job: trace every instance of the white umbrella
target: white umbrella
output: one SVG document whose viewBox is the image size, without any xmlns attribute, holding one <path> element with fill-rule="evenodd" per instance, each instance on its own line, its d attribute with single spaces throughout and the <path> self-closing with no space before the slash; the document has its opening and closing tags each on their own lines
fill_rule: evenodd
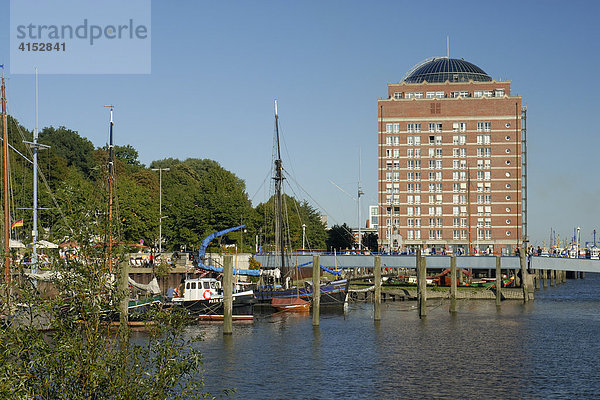
<svg viewBox="0 0 600 400">
<path fill-rule="evenodd" d="M 42 240 L 41 240 L 37 242 L 38 248 L 54 249 L 60 247 L 56 244 L 48 241 Z"/>
<path fill-rule="evenodd" d="M 26 248 L 26 246 L 21 242 L 17 240 L 11 239 L 10 240 L 10 248 Z"/>
</svg>

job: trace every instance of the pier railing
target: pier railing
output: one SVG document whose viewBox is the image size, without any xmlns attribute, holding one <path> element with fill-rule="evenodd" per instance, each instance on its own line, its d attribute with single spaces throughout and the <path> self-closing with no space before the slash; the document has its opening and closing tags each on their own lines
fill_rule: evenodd
<svg viewBox="0 0 600 400">
<path fill-rule="evenodd" d="M 556 270 L 586 272 L 600 272 L 600 260 L 560 258 L 552 257 L 529 256 L 528 261 L 528 268 L 538 270 Z M 373 268 L 375 255 L 349 254 L 338 255 L 328 254 L 320 254 L 320 264 L 332 269 L 361 268 Z M 478 255 L 480 256 L 457 256 L 457 268 L 470 269 L 496 269 L 496 256 Z M 416 265 L 416 255 L 389 255 L 381 254 L 381 268 L 403 268 L 414 269 Z M 428 255 L 426 259 L 428 269 L 449 268 L 452 256 L 442 255 Z M 501 269 L 520 269 L 520 260 L 518 256 L 501 256 Z M 258 254 L 253 257 L 265 267 L 275 267 L 276 257 L 266 254 Z M 293 254 L 294 264 L 300 265 L 312 261 L 312 254 Z"/>
</svg>

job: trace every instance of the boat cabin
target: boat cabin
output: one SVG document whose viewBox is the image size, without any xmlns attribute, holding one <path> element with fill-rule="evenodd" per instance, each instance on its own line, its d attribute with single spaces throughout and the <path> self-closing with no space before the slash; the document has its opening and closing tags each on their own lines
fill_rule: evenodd
<svg viewBox="0 0 600 400">
<path fill-rule="evenodd" d="M 190 279 L 186 279 L 184 283 L 183 298 L 184 301 L 209 300 L 216 297 L 222 297 L 222 291 L 221 282 L 214 278 L 192 278 Z"/>
</svg>

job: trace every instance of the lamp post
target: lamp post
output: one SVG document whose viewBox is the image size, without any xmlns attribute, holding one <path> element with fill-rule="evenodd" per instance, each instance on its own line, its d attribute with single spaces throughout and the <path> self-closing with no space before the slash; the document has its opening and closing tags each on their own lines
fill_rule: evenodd
<svg viewBox="0 0 600 400">
<path fill-rule="evenodd" d="M 170 168 L 153 168 L 152 171 L 158 171 L 159 173 L 159 254 L 162 254 L 162 218 L 163 220 L 162 213 L 162 172 L 165 171 L 170 171 Z"/>
<path fill-rule="evenodd" d="M 302 249 L 304 252 L 305 248 L 305 236 L 306 226 L 304 223 L 302 226 Z"/>
</svg>

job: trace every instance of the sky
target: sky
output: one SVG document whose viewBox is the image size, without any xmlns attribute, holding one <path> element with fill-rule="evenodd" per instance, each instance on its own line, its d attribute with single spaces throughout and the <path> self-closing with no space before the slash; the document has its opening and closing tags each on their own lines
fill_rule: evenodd
<svg viewBox="0 0 600 400">
<path fill-rule="evenodd" d="M 572 236 L 574 227 L 580 226 L 582 242 L 591 241 L 594 228 L 600 230 L 600 190 L 598 169 L 600 92 L 599 75 L 600 1 L 426 1 L 212 1 L 154 0 L 151 12 L 151 74 L 46 75 L 39 71 L 39 126 L 67 126 L 101 147 L 108 141 L 108 114 L 104 104 L 115 104 L 115 144 L 135 147 L 144 165 L 163 158 L 211 158 L 243 180 L 254 206 L 269 197 L 274 128 L 273 101 L 277 98 L 282 132 L 283 164 L 297 184 L 291 194 L 308 200 L 334 224 L 357 225 L 357 203 L 335 185 L 356 197 L 359 175 L 365 195 L 361 199 L 361 220 L 366 220 L 368 205 L 377 203 L 377 99 L 387 97 L 387 84 L 401 81 L 408 70 L 428 57 L 447 55 L 446 40 L 449 36 L 451 58 L 462 58 L 480 67 L 495 80 L 511 80 L 512 94 L 521 95 L 527 108 L 529 235 L 533 244 L 547 244 L 552 228 L 564 239 Z M 9 112 L 30 130 L 35 126 L 35 76 L 7 72 Z M 9 64 L 9 0 L 0 0 L 0 63 Z M 121 55 L 113 63 L 127 62 Z"/>
</svg>

